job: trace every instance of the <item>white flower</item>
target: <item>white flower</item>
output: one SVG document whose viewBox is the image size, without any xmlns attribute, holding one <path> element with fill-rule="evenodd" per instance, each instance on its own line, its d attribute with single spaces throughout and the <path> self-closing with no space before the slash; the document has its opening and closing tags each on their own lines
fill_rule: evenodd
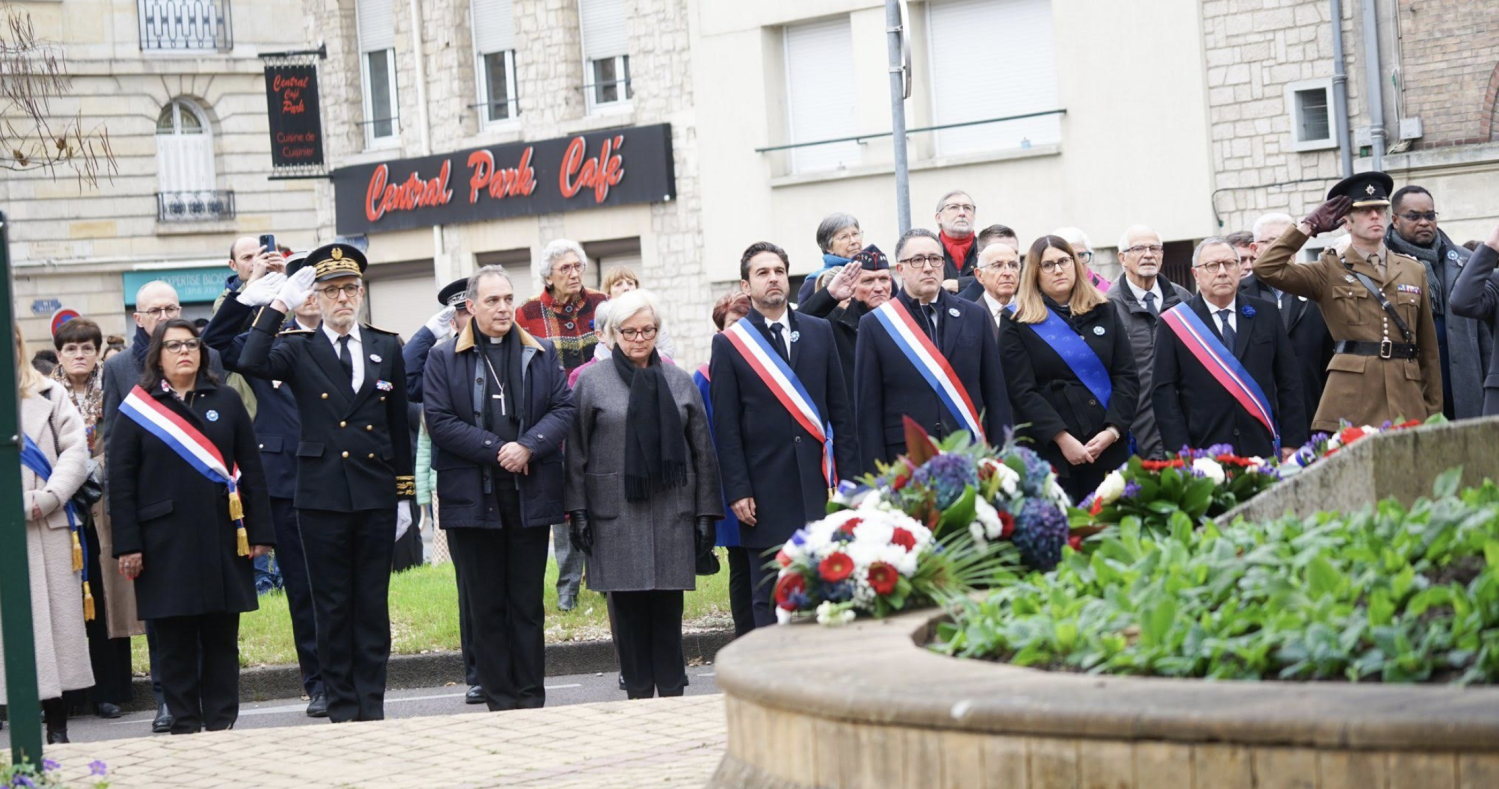
<svg viewBox="0 0 1499 789">
<path fill-rule="evenodd" d="M 1106 505 L 1111 504 L 1120 499 L 1125 488 L 1125 482 L 1121 473 L 1116 470 L 1109 473 L 1103 480 L 1095 492 L 1095 501 L 1100 501 Z"/>
<path fill-rule="evenodd" d="M 999 479 L 999 491 L 1007 498 L 1013 498 L 1020 492 L 1018 487 L 1020 479 L 1019 474 L 1007 465 L 992 458 L 987 458 L 982 461 L 982 465 L 990 469 L 993 475 Z"/>
<path fill-rule="evenodd" d="M 984 526 L 980 521 L 975 521 L 969 525 L 970 534 L 975 544 L 981 551 L 985 549 L 987 545 Z"/>
<path fill-rule="evenodd" d="M 1057 478 L 1055 474 L 1048 474 L 1043 492 L 1045 498 L 1051 501 L 1064 509 L 1072 505 L 1070 498 L 1057 482 Z"/>
<path fill-rule="evenodd" d="M 843 607 L 830 601 L 823 601 L 816 610 L 816 618 L 818 623 L 823 626 L 836 627 L 848 624 L 854 620 L 856 616 L 854 611 Z"/>
<path fill-rule="evenodd" d="M 1221 465 L 1216 461 L 1210 458 L 1203 457 L 1193 461 L 1192 465 L 1192 469 L 1200 473 L 1205 477 L 1213 481 L 1215 485 L 1220 485 L 1224 483 L 1226 478 L 1225 473 Z"/>
<path fill-rule="evenodd" d="M 985 540 L 999 540 L 1003 531 L 1003 525 L 997 510 L 987 501 L 983 499 L 976 499 L 975 504 L 976 525 L 982 526 L 982 533 L 975 531 L 975 542 L 983 547 Z"/>
</svg>

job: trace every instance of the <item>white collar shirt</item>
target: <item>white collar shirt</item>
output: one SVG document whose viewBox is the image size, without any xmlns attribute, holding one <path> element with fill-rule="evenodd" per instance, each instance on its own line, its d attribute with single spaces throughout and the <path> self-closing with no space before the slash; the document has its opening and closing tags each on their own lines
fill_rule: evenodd
<svg viewBox="0 0 1499 789">
<path fill-rule="evenodd" d="M 348 346 L 352 362 L 352 389 L 357 392 L 362 386 L 365 374 L 365 367 L 360 329 L 357 322 L 348 333 L 349 341 Z M 340 346 L 340 335 L 323 322 L 321 330 L 332 345 L 335 357 L 339 356 Z"/>
<path fill-rule="evenodd" d="M 1227 307 L 1220 307 L 1204 299 L 1204 304 L 1214 319 L 1221 337 L 1225 330 L 1224 326 L 1225 320 L 1221 310 L 1228 309 L 1227 318 L 1228 327 L 1237 332 L 1237 301 L 1235 297 Z"/>
<path fill-rule="evenodd" d="M 982 299 L 996 324 L 999 324 L 1002 314 L 1006 311 L 1006 306 L 1001 303 L 986 291 L 982 294 Z"/>
<path fill-rule="evenodd" d="M 1164 300 L 1159 278 L 1157 278 L 1148 291 L 1135 285 L 1127 275 L 1124 279 L 1125 283 L 1129 288 L 1139 303 L 1145 306 L 1146 302 L 1144 296 L 1147 292 L 1154 294 L 1154 310 L 1159 313 L 1162 309 Z"/>
</svg>

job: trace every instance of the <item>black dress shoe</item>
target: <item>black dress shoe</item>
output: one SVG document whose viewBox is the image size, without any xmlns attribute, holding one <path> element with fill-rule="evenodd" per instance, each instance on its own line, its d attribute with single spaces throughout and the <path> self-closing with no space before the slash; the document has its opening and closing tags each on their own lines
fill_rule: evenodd
<svg viewBox="0 0 1499 789">
<path fill-rule="evenodd" d="M 307 716 L 313 718 L 325 718 L 329 715 L 326 695 L 320 693 L 312 696 L 306 711 Z"/>
<path fill-rule="evenodd" d="M 174 718 L 168 711 L 166 705 L 161 705 L 152 724 L 152 733 L 167 733 L 171 731 L 174 722 Z"/>
<path fill-rule="evenodd" d="M 465 695 L 465 702 L 468 704 L 481 704 L 486 703 L 482 688 L 478 686 L 470 686 Z"/>
<path fill-rule="evenodd" d="M 115 719 L 121 717 L 122 711 L 120 707 L 114 703 L 104 702 L 96 705 L 95 710 L 97 716 L 106 719 Z"/>
<path fill-rule="evenodd" d="M 46 733 L 46 741 L 48 745 L 59 744 L 68 744 L 70 741 L 66 728 L 58 729 L 53 729 L 49 728 Z"/>
</svg>

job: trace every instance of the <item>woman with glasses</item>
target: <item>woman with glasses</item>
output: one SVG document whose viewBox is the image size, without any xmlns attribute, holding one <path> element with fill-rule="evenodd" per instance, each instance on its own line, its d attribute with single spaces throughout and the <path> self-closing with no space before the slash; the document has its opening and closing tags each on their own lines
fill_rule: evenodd
<svg viewBox="0 0 1499 789">
<path fill-rule="evenodd" d="M 175 317 L 156 326 L 147 350 L 142 377 L 122 403 L 109 431 L 109 488 L 114 550 L 122 574 L 134 581 L 140 616 L 151 621 L 156 633 L 158 668 L 173 735 L 232 728 L 239 713 L 239 614 L 257 609 L 252 559 L 269 552 L 275 541 L 269 501 L 253 424 L 238 395 L 208 370 L 208 351 L 191 321 Z"/>
<path fill-rule="evenodd" d="M 572 542 L 587 556 L 589 589 L 610 594 L 614 612 L 614 632 L 627 694 L 631 699 L 682 695 L 687 684 L 681 640 L 684 592 L 695 589 L 697 555 L 713 550 L 715 522 L 724 515 L 717 461 L 702 397 L 688 372 L 662 362 L 655 346 L 662 319 L 651 294 L 637 289 L 611 302 L 609 326 L 617 344 L 610 360 L 583 371 L 573 392 L 577 413 L 567 440 L 565 505 L 570 514 Z"/>
<path fill-rule="evenodd" d="M 1117 313 L 1086 279 L 1087 271 L 1064 238 L 1047 235 L 1033 242 L 1022 269 L 1019 288 L 1001 333 L 1001 356 L 1019 430 L 1057 471 L 1061 487 L 1077 502 L 1094 490 L 1106 474 L 1126 461 L 1130 453 L 1126 434 L 1137 409 L 1139 383 L 1131 344 Z"/>
</svg>

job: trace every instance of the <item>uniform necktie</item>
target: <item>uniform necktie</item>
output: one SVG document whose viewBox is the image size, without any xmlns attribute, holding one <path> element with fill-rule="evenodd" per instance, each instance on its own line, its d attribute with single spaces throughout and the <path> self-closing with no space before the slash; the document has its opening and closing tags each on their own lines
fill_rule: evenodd
<svg viewBox="0 0 1499 789">
<path fill-rule="evenodd" d="M 1224 343 L 1232 353 L 1236 338 L 1236 333 L 1230 321 L 1231 310 L 1225 308 L 1217 311 L 1221 325 L 1221 331 Z"/>
<path fill-rule="evenodd" d="M 339 357 L 340 363 L 349 379 L 351 385 L 353 378 L 353 365 L 352 356 L 349 349 L 349 342 L 351 338 L 349 335 L 344 335 L 338 338 L 339 348 Z"/>
<path fill-rule="evenodd" d="M 1155 295 L 1153 291 L 1147 291 L 1142 297 L 1147 308 L 1153 315 L 1159 315 L 1159 311 L 1155 303 Z"/>
<path fill-rule="evenodd" d="M 784 326 L 779 323 L 772 323 L 769 327 L 772 333 L 773 346 L 779 355 L 789 364 L 789 353 L 784 341 L 783 334 Z"/>
<path fill-rule="evenodd" d="M 940 345 L 940 338 L 935 306 L 928 304 L 923 307 L 931 339 L 935 345 Z"/>
</svg>

